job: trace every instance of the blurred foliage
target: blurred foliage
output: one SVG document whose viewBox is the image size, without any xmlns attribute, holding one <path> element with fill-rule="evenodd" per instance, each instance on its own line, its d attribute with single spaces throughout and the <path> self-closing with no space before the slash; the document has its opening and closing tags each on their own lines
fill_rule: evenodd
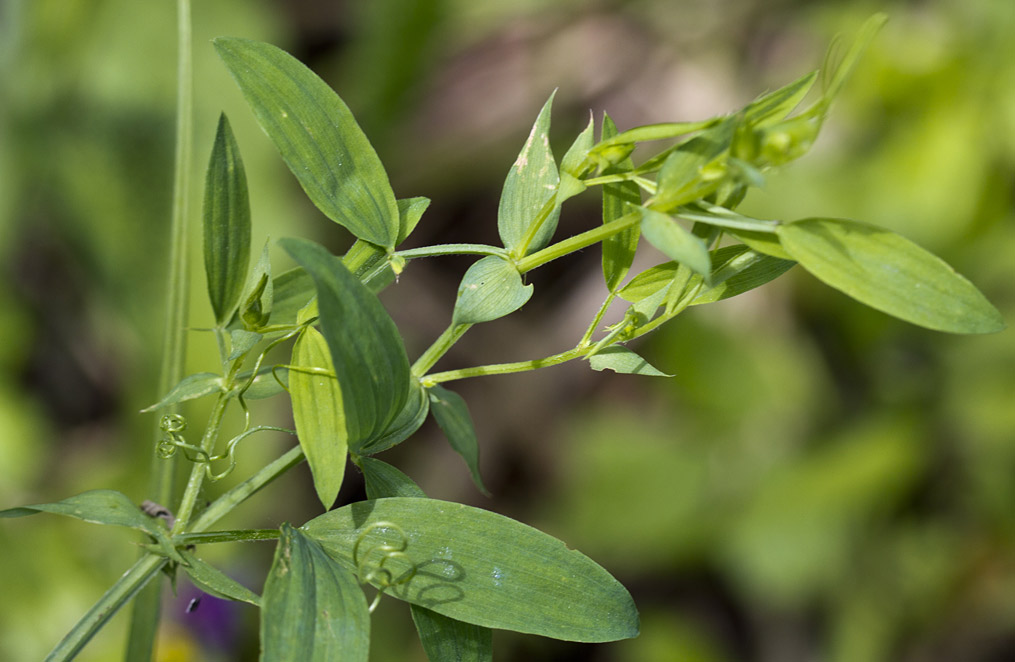
<svg viewBox="0 0 1015 662">
<path fill-rule="evenodd" d="M 640 347 L 652 364 L 677 376 L 668 380 L 592 373 L 583 366 L 456 384 L 476 417 L 491 501 L 476 494 L 465 467 L 430 426 L 389 457 L 434 496 L 482 505 L 539 526 L 599 561 L 630 587 L 643 613 L 640 638 L 595 648 L 497 633 L 498 659 L 829 661 L 962 660 L 990 662 L 1015 658 L 1015 330 L 987 337 L 956 337 L 919 330 L 860 306 L 796 271 L 753 294 L 688 313 Z M 981 288 L 1010 320 L 1015 316 L 1015 4 L 994 0 L 894 3 L 620 0 L 591 3 L 423 0 L 330 3 L 223 0 L 195 4 L 195 207 L 218 112 L 229 113 L 249 175 L 256 245 L 270 237 L 309 234 L 341 250 L 349 240 L 311 208 L 256 125 L 208 43 L 216 35 L 265 39 L 288 49 L 334 84 L 370 134 L 399 194 L 434 198 L 414 242 L 495 241 L 497 197 L 505 174 L 543 98 L 558 85 L 553 136 L 560 155 L 592 110 L 608 110 L 620 126 L 703 117 L 726 110 L 817 66 L 831 36 L 850 32 L 875 9 L 892 17 L 840 99 L 813 154 L 777 174 L 743 208 L 760 217 L 842 216 L 887 226 L 942 256 Z M 0 504 L 50 501 L 91 488 L 115 487 L 142 499 L 152 422 L 135 412 L 153 401 L 170 196 L 175 64 L 172 4 L 111 0 L 6 0 L 0 4 L 0 232 L 4 277 L 0 291 Z M 0 659 L 40 659 L 134 556 L 128 536 L 40 516 L 0 526 Z M 602 290 L 596 250 L 535 275 L 536 295 L 520 316 L 478 328 L 447 360 L 457 366 L 548 355 L 574 341 Z M 167 607 L 162 660 L 241 660 L 254 655 L 253 610 L 203 598 L 199 610 L 184 613 L 195 592 L 183 583 Z M 423 260 L 384 296 L 415 354 L 446 326 L 465 261 Z M 307 474 L 297 474 L 239 510 L 234 524 L 274 526 L 317 514 Z M 374 660 L 422 660 L 403 609 L 382 602 Z M 80 659 L 115 660 L 122 649 L 124 619 L 118 618 Z M 236 576 L 262 577 L 271 548 L 227 562 Z M 561 220 L 561 232 L 575 232 L 598 222 L 595 199 Z M 210 337 L 192 334 L 191 371 L 206 370 L 215 353 Z M 272 447 L 249 448 L 237 473 L 272 455 Z M 338 502 L 362 498 L 361 485 L 350 475 Z M 540 290 L 573 293 L 568 305 L 551 307 Z M 195 329 L 212 319 L 202 304 L 191 313 Z M 231 559 L 228 549 L 208 549 L 212 561 Z M 205 291 L 195 260 L 195 301 Z"/>
</svg>

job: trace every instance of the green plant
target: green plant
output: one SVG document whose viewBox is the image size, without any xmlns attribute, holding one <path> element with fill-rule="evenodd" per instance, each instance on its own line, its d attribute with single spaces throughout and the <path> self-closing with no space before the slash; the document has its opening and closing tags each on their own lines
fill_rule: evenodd
<svg viewBox="0 0 1015 662">
<path fill-rule="evenodd" d="M 408 602 L 430 659 L 490 659 L 490 628 L 504 628 L 578 641 L 604 641 L 636 635 L 638 617 L 627 591 L 595 563 L 536 530 L 490 512 L 426 499 L 409 477 L 373 456 L 407 439 L 431 411 L 479 485 L 478 446 L 465 403 L 441 384 L 466 377 L 531 370 L 583 358 L 595 369 L 661 375 L 623 344 L 655 329 L 690 306 L 713 302 L 759 287 L 797 264 L 867 305 L 929 328 L 962 333 L 999 331 L 1001 317 L 976 289 L 937 259 L 891 232 L 847 220 L 811 219 L 787 223 L 749 218 L 734 211 L 749 187 L 763 184 L 763 172 L 803 155 L 815 139 L 832 100 L 879 23 L 874 18 L 841 61 L 825 63 L 820 98 L 803 112 L 790 116 L 820 76 L 812 73 L 732 114 L 704 121 L 645 126 L 619 133 L 606 116 L 597 143 L 591 121 L 557 165 L 549 148 L 550 101 L 544 106 L 505 184 L 497 221 L 504 247 L 469 244 L 397 250 L 426 210 L 426 199 L 397 200 L 371 146 L 340 99 L 310 71 L 273 46 L 236 39 L 219 39 L 215 46 L 267 132 L 315 205 L 358 238 L 342 259 L 306 240 L 284 239 L 279 244 L 301 266 L 273 277 L 267 245 L 252 271 L 248 270 L 250 219 L 242 161 L 224 116 L 212 151 L 205 194 L 205 264 L 222 363 L 220 370 L 178 379 L 154 409 L 163 412 L 157 455 L 157 497 L 140 509 L 121 493 L 101 489 L 54 503 L 6 510 L 4 517 L 47 511 L 143 531 L 147 551 L 54 651 L 50 659 L 71 659 L 109 617 L 161 572 L 182 572 L 207 592 L 261 606 L 263 658 L 366 659 L 370 610 L 360 584 Z M 432 367 L 472 325 L 499 318 L 520 308 L 533 294 L 523 275 L 553 259 L 602 242 L 607 298 L 574 348 L 542 359 L 434 373 Z M 453 254 L 482 255 L 463 278 L 450 327 L 411 366 L 397 330 L 375 296 L 414 259 Z M 328 512 L 297 528 L 286 525 L 274 530 L 212 531 L 218 519 L 306 457 L 323 507 L 331 509 L 342 482 L 348 456 L 365 476 L 368 500 Z M 240 443 L 255 432 L 282 428 L 250 425 L 249 403 L 287 391 L 291 394 L 298 445 L 201 509 L 200 496 L 207 483 L 228 475 Z M 279 539 L 262 597 L 255 594 L 194 555 L 202 543 Z M 552 244 L 557 218 L 564 201 L 595 186 L 603 186 L 603 225 Z M 212 415 L 197 444 L 187 441 L 185 421 L 168 409 L 201 396 L 214 398 Z M 641 236 L 671 259 L 625 281 Z M 171 500 L 172 466 L 182 456 L 193 465 L 180 501 Z M 221 438 L 226 410 L 236 406 L 247 416 L 247 429 L 227 440 Z M 638 142 L 677 140 L 636 166 L 631 157 Z M 624 319 L 596 337 L 607 311 L 619 299 L 629 303 Z M 268 365 L 268 351 L 294 340 L 288 364 Z M 137 634 L 131 649 L 143 656 L 146 637 Z M 137 632 L 150 620 L 141 610 Z M 182 292 L 182 275 L 169 279 Z"/>
</svg>

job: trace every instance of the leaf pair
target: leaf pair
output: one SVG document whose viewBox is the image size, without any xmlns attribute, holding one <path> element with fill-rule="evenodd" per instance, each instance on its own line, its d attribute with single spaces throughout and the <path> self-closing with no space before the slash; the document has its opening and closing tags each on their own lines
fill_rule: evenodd
<svg viewBox="0 0 1015 662">
<path fill-rule="evenodd" d="M 306 240 L 284 239 L 281 244 L 313 279 L 316 286 L 321 334 L 308 328 L 294 347 L 293 364 L 289 377 L 298 434 L 314 476 L 315 486 L 325 507 L 331 506 L 341 485 L 347 449 L 359 452 L 401 428 L 395 424 L 409 401 L 411 381 L 407 356 L 398 330 L 377 298 L 343 266 L 342 261 L 317 244 Z M 410 419 L 416 419 L 419 406 L 410 401 Z"/>
</svg>

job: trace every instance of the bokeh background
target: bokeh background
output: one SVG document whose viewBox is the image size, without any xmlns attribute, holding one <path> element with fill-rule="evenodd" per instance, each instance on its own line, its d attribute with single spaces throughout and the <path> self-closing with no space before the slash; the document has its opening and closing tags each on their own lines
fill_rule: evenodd
<svg viewBox="0 0 1015 662">
<path fill-rule="evenodd" d="M 672 380 L 593 373 L 584 364 L 451 384 L 470 404 L 482 445 L 482 468 L 493 498 L 482 497 L 432 423 L 385 457 L 411 475 L 430 495 L 500 511 L 554 534 L 603 564 L 630 588 L 642 612 L 642 635 L 633 640 L 591 647 L 497 632 L 497 660 L 749 662 L 999 662 L 1015 659 L 1015 333 L 963 338 L 921 330 L 865 308 L 795 270 L 775 283 L 734 300 L 692 310 L 637 346 Z M 838 102 L 814 151 L 750 195 L 742 209 L 762 217 L 840 216 L 861 219 L 898 231 L 943 257 L 981 288 L 1010 321 L 1015 318 L 1015 3 L 1006 0 L 880 2 L 776 0 L 622 1 L 440 0 L 194 2 L 196 163 L 192 192 L 196 223 L 204 168 L 219 111 L 229 113 L 247 166 L 256 240 L 303 234 L 343 251 L 350 238 L 311 207 L 256 124 L 208 43 L 217 34 L 269 40 L 298 56 L 334 86 L 353 109 L 380 154 L 399 198 L 425 194 L 434 202 L 407 245 L 495 241 L 499 187 L 544 99 L 558 87 L 552 136 L 559 157 L 593 112 L 608 111 L 621 127 L 722 114 L 818 66 L 834 35 L 849 35 L 875 10 L 891 16 Z M 163 317 L 174 125 L 175 7 L 171 0 L 3 0 L 0 14 L 0 506 L 51 501 L 92 488 L 113 487 L 142 500 L 154 422 L 137 411 L 154 400 Z M 39 660 L 136 556 L 131 535 L 56 517 L 37 516 L 0 525 L 0 660 Z M 533 273 L 537 296 L 516 316 L 475 328 L 441 364 L 447 368 L 545 356 L 572 346 L 605 294 L 595 249 Z M 167 602 L 160 661 L 256 660 L 256 610 L 206 598 L 188 615 L 193 590 L 183 579 Z M 383 298 L 403 331 L 413 358 L 449 323 L 457 283 L 469 260 L 416 261 Z M 254 527 L 303 522 L 319 512 L 305 466 L 246 504 L 224 525 Z M 372 661 L 423 661 L 405 606 L 387 599 L 375 615 Z M 252 543 L 208 550 L 208 557 L 259 591 L 272 546 Z M 80 655 L 82 660 L 118 659 L 127 623 L 122 614 Z M 565 206 L 560 233 L 573 233 L 599 223 L 594 193 Z M 280 452 L 291 440 L 266 438 L 241 448 L 240 477 Z M 195 225 L 192 327 L 210 325 Z M 192 373 L 217 364 L 210 336 L 194 331 L 188 362 Z M 362 481 L 350 472 L 340 502 L 362 499 Z M 258 413 L 264 422 L 285 422 L 284 401 Z M 195 428 L 206 412 L 199 403 L 186 411 Z"/>
</svg>

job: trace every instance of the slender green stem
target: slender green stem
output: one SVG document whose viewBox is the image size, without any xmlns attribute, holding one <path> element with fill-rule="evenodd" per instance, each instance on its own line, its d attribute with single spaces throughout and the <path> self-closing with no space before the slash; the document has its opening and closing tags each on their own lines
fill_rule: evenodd
<svg viewBox="0 0 1015 662">
<path fill-rule="evenodd" d="M 426 374 L 447 351 L 471 328 L 473 324 L 462 324 L 458 325 L 452 324 L 434 342 L 412 366 L 411 371 L 414 376 L 421 377 Z"/>
<path fill-rule="evenodd" d="M 518 261 L 518 269 L 520 273 L 525 273 L 551 261 L 600 242 L 605 239 L 621 232 L 640 223 L 641 219 L 641 213 L 637 211 L 625 215 L 615 220 L 551 245 Z"/>
<path fill-rule="evenodd" d="M 293 467 L 301 463 L 305 459 L 301 447 L 297 446 L 292 448 L 280 457 L 260 470 L 251 477 L 227 491 L 206 508 L 194 521 L 189 528 L 190 533 L 202 532 L 206 530 L 238 505 Z"/>
<path fill-rule="evenodd" d="M 508 256 L 505 248 L 481 244 L 443 244 L 399 251 L 395 254 L 407 260 L 420 258 L 467 254 Z"/>
<path fill-rule="evenodd" d="M 544 358 L 520 362 L 486 365 L 431 374 L 423 378 L 423 384 L 427 387 L 444 382 L 479 376 L 508 374 L 529 371 L 561 364 L 581 357 L 588 353 L 588 347 L 576 348 Z"/>
<path fill-rule="evenodd" d="M 46 662 L 59 662 L 73 659 L 88 642 L 122 606 L 139 592 L 161 569 L 169 560 L 164 557 L 152 554 L 146 554 L 115 582 L 95 604 L 45 658 Z"/>
<path fill-rule="evenodd" d="M 189 177 L 192 170 L 192 89 L 193 85 L 190 0 L 177 0 L 177 96 L 174 179 L 171 218 L 166 328 L 158 388 L 159 398 L 181 380 L 185 366 L 188 286 L 187 221 L 189 214 Z M 160 613 L 161 589 L 159 583 L 155 582 L 139 595 L 133 606 L 125 658 L 129 662 L 147 662 L 151 660 Z M 167 505 L 173 501 L 176 461 L 161 458 L 152 450 L 148 493 L 150 500 Z M 161 415 L 175 412 L 176 407 L 157 412 L 157 422 Z M 155 444 L 162 433 L 156 422 Z"/>
<path fill-rule="evenodd" d="M 280 534 L 279 529 L 253 529 L 249 530 L 233 530 L 182 534 L 174 538 L 174 544 L 181 546 L 229 542 L 241 542 L 271 540 L 279 538 Z"/>
</svg>

